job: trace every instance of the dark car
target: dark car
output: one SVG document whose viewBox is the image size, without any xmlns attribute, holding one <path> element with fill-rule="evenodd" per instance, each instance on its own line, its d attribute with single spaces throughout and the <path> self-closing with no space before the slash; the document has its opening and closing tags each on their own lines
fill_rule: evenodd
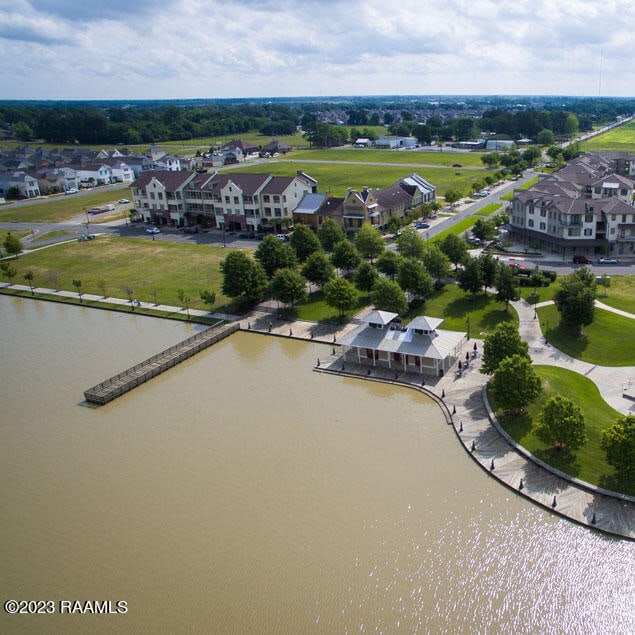
<svg viewBox="0 0 635 635">
<path fill-rule="evenodd" d="M 592 263 L 591 259 L 585 256 L 579 255 L 575 255 L 573 258 L 573 263 L 576 264 L 590 264 Z"/>
<path fill-rule="evenodd" d="M 195 234 L 199 232 L 199 228 L 196 226 L 186 226 L 188 227 L 184 227 L 183 232 L 189 234 Z"/>
<path fill-rule="evenodd" d="M 425 222 L 418 222 L 415 224 L 415 228 L 418 229 L 425 229 L 430 227 L 429 223 Z"/>
</svg>

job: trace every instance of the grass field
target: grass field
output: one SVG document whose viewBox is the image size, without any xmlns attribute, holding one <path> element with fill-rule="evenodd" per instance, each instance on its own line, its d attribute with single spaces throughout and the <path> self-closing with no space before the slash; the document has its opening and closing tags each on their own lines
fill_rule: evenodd
<svg viewBox="0 0 635 635">
<path fill-rule="evenodd" d="M 597 137 L 581 143 L 582 151 L 598 151 L 602 150 L 613 151 L 619 151 L 624 150 L 632 153 L 635 148 L 635 120 L 624 125 L 609 131 Z"/>
<path fill-rule="evenodd" d="M 319 322 L 323 321 L 335 323 L 340 322 L 339 311 L 336 309 L 326 304 L 322 291 L 317 291 L 309 296 L 306 301 L 295 306 L 295 314 L 298 319 L 315 322 Z M 356 307 L 346 312 L 343 321 L 346 322 L 350 320 L 352 316 L 370 303 L 368 295 L 359 293 Z"/>
<path fill-rule="evenodd" d="M 96 190 L 86 194 L 69 196 L 59 195 L 41 201 L 9 208 L 0 208 L 0 222 L 61 222 L 77 216 L 84 215 L 86 209 L 112 203 L 116 204 L 118 199 L 130 192 L 129 187 L 115 190 L 103 191 Z"/>
<path fill-rule="evenodd" d="M 543 382 L 543 391 L 539 398 L 529 406 L 524 414 L 518 417 L 498 417 L 507 432 L 520 444 L 539 458 L 570 475 L 596 485 L 631 495 L 635 494 L 635 483 L 626 482 L 615 477 L 613 469 L 605 460 L 600 444 L 602 431 L 614 423 L 621 415 L 606 404 L 594 383 L 582 375 L 562 368 L 549 366 L 533 366 Z M 586 444 L 573 456 L 552 450 L 535 436 L 534 427 L 538 414 L 549 397 L 559 394 L 565 395 L 580 407 L 584 415 L 588 439 Z"/>
<path fill-rule="evenodd" d="M 491 203 L 486 205 L 475 213 L 475 215 L 482 216 L 488 216 L 498 211 L 502 207 L 502 203 Z"/>
<path fill-rule="evenodd" d="M 537 311 L 543 333 L 547 332 L 547 325 L 549 342 L 566 354 L 589 363 L 605 366 L 627 366 L 633 364 L 635 357 L 635 320 L 621 316 L 606 310 L 596 308 L 593 324 L 583 327 L 584 336 L 578 337 L 572 335 L 568 329 L 560 325 L 560 316 L 554 304 L 543 307 L 539 307 Z"/>
<path fill-rule="evenodd" d="M 630 313 L 635 315 L 635 276 L 612 276 L 610 279 L 610 286 L 606 289 L 600 285 L 597 286 L 596 296 L 598 300 L 607 305 Z"/>
<path fill-rule="evenodd" d="M 265 172 L 281 176 L 293 176 L 300 169 L 319 181 L 318 186 L 320 192 L 330 191 L 334 196 L 344 196 L 349 188 L 360 190 L 365 186 L 372 188 L 384 188 L 415 172 L 435 186 L 440 197 L 447 189 L 456 189 L 466 192 L 471 191 L 471 186 L 479 177 L 479 172 L 475 171 L 464 172 L 458 176 L 451 170 L 443 168 L 416 168 L 412 167 L 354 164 L 318 163 L 295 161 L 290 159 L 256 165 L 238 167 L 232 171 L 238 172 L 261 173 Z"/>
<path fill-rule="evenodd" d="M 34 286 L 75 291 L 73 280 L 81 280 L 83 292 L 93 294 L 127 298 L 127 288 L 132 289 L 134 296 L 143 301 L 180 306 L 178 290 L 182 289 L 186 297 L 190 298 L 192 308 L 208 308 L 201 300 L 199 294 L 201 290 L 214 290 L 216 294 L 216 310 L 225 305 L 229 299 L 221 294 L 221 274 L 218 265 L 228 252 L 221 247 L 212 247 L 205 245 L 186 245 L 161 241 L 149 241 L 141 239 L 122 239 L 102 236 L 93 241 L 81 242 L 74 241 L 43 250 L 22 255 L 11 263 L 18 269 L 13 283 L 25 284 L 23 276 L 29 270 L 34 273 Z"/>
</svg>

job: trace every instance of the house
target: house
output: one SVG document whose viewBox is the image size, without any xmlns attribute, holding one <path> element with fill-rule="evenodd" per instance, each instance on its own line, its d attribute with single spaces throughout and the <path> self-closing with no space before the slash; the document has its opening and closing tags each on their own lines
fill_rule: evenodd
<svg viewBox="0 0 635 635">
<path fill-rule="evenodd" d="M 598 153 L 581 156 L 569 162 L 564 168 L 542 178 L 528 190 L 515 190 L 509 210 L 510 224 L 510 237 L 524 243 L 533 243 L 568 260 L 574 256 L 613 255 L 631 255 L 635 248 L 635 208 L 633 204 L 635 181 L 615 171 L 615 164 L 610 157 Z M 628 160 L 621 156 L 623 166 Z"/>
<path fill-rule="evenodd" d="M 306 192 L 293 213 L 293 223 L 296 224 L 298 223 L 306 225 L 317 231 L 321 223 L 318 213 L 329 194 L 323 194 Z"/>
<path fill-rule="evenodd" d="M 462 348 L 466 340 L 466 333 L 438 329 L 443 320 L 439 318 L 421 316 L 414 319 L 407 325 L 403 325 L 397 320 L 398 314 L 385 311 L 375 310 L 362 320 L 362 324 L 338 340 L 344 351 L 344 359 L 354 363 L 390 369 L 401 372 L 414 372 L 423 375 L 443 376 L 461 355 Z"/>
<path fill-rule="evenodd" d="M 378 148 L 400 149 L 415 148 L 419 141 L 414 137 L 390 136 L 380 136 L 374 141 L 373 145 Z"/>
<path fill-rule="evenodd" d="M 79 181 L 75 170 L 68 167 L 61 167 L 59 168 L 41 168 L 36 174 L 40 191 L 48 193 L 64 192 L 70 190 L 79 190 Z"/>
<path fill-rule="evenodd" d="M 23 171 L 0 173 L 0 196 L 7 198 L 7 195 L 13 187 L 19 192 L 19 198 L 32 198 L 40 196 L 40 189 L 36 178 Z"/>
<path fill-rule="evenodd" d="M 236 160 L 234 162 L 241 162 L 259 157 L 259 149 L 256 145 L 240 140 L 232 140 L 220 148 L 221 152 L 225 158 L 225 163 L 233 162 L 232 158 Z"/>
<path fill-rule="evenodd" d="M 436 187 L 431 184 L 414 172 L 413 174 L 399 181 L 399 185 L 411 196 L 411 207 L 416 207 L 425 203 L 433 203 L 436 199 Z"/>
<path fill-rule="evenodd" d="M 278 140 L 273 140 L 264 146 L 261 151 L 261 154 L 266 155 L 272 156 L 278 154 L 285 154 L 291 151 L 292 147 L 290 145 L 283 143 Z"/>
<path fill-rule="evenodd" d="M 102 185 L 112 183 L 112 170 L 109 165 L 102 163 L 91 163 L 84 165 L 76 166 L 75 168 L 78 180 L 84 185 Z"/>
<path fill-rule="evenodd" d="M 507 151 L 511 150 L 515 148 L 515 142 L 511 140 L 497 140 L 491 139 L 486 141 L 485 148 L 488 151 Z"/>
<path fill-rule="evenodd" d="M 359 138 L 354 143 L 355 147 L 362 147 L 360 148 L 366 147 L 370 147 L 371 143 L 370 139 L 366 138 Z"/>
</svg>

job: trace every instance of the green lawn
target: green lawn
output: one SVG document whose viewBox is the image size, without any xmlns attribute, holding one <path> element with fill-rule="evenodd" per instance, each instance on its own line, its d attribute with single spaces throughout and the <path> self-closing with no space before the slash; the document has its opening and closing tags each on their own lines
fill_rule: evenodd
<svg viewBox="0 0 635 635">
<path fill-rule="evenodd" d="M 18 271 L 13 283 L 25 284 L 23 276 L 30 269 L 35 275 L 34 286 L 76 291 L 72 280 L 81 279 L 83 293 L 127 298 L 126 287 L 132 288 L 135 297 L 142 301 L 156 302 L 163 304 L 180 306 L 178 290 L 182 289 L 186 297 L 191 298 L 191 308 L 208 309 L 199 296 L 200 290 L 213 290 L 217 293 L 215 309 L 219 309 L 229 301 L 220 291 L 222 279 L 218 265 L 228 252 L 221 247 L 213 247 L 206 245 L 194 245 L 137 239 L 123 239 L 101 236 L 92 241 L 64 243 L 54 247 L 22 255 L 12 262 Z"/>
<path fill-rule="evenodd" d="M 543 391 L 539 398 L 529 406 L 523 415 L 516 417 L 499 416 L 499 420 L 507 432 L 520 444 L 539 458 L 570 475 L 596 485 L 631 495 L 635 494 L 635 483 L 629 482 L 616 478 L 612 467 L 606 463 L 600 444 L 602 430 L 611 426 L 621 414 L 608 406 L 601 396 L 597 387 L 592 381 L 582 375 L 559 367 L 547 366 L 533 366 L 543 382 Z M 584 415 L 588 438 L 587 443 L 573 456 L 550 449 L 535 436 L 534 427 L 538 414 L 548 398 L 557 394 L 565 395 L 580 407 Z"/>
<path fill-rule="evenodd" d="M 468 231 L 475 223 L 477 219 L 477 216 L 472 216 L 463 219 L 432 237 L 430 238 L 430 242 L 436 242 L 441 241 L 449 234 L 461 235 Z"/>
<path fill-rule="evenodd" d="M 338 310 L 331 307 L 325 302 L 322 291 L 318 291 L 310 295 L 305 301 L 295 306 L 295 314 L 298 319 L 314 322 L 348 322 L 354 315 L 370 303 L 369 296 L 359 293 L 357 305 L 353 309 L 346 312 L 343 320 L 340 319 Z"/>
<path fill-rule="evenodd" d="M 498 211 L 502 207 L 502 203 L 491 203 L 486 205 L 482 208 L 475 212 L 475 215 L 482 216 L 488 216 Z"/>
<path fill-rule="evenodd" d="M 472 171 L 456 176 L 453 170 L 441 168 L 413 168 L 394 166 L 324 163 L 306 163 L 289 159 L 256 165 L 235 167 L 234 172 L 267 173 L 282 176 L 294 176 L 299 169 L 318 180 L 318 189 L 322 192 L 329 191 L 336 196 L 344 196 L 349 188 L 360 190 L 365 186 L 372 188 L 384 188 L 415 172 L 434 185 L 441 196 L 447 189 L 457 189 L 464 192 L 470 191 L 472 183 L 478 180 L 479 172 Z"/>
<path fill-rule="evenodd" d="M 597 299 L 603 303 L 615 308 L 628 312 L 635 315 L 635 276 L 610 276 L 610 286 L 606 289 L 600 285 L 597 286 L 596 295 Z"/>
<path fill-rule="evenodd" d="M 118 199 L 122 197 L 122 193 L 129 194 L 129 187 L 117 190 L 103 191 L 95 190 L 87 194 L 69 196 L 57 195 L 45 201 L 8 208 L 0 208 L 0 222 L 62 222 L 76 216 L 83 215 L 87 209 L 111 203 L 117 203 Z"/>
<path fill-rule="evenodd" d="M 581 145 L 583 151 L 598 151 L 602 150 L 615 151 L 619 151 L 624 150 L 632 153 L 635 146 L 635 120 L 624 125 L 609 131 L 599 136 L 584 142 Z"/>
<path fill-rule="evenodd" d="M 635 358 L 635 320 L 617 315 L 609 311 L 596 308 L 593 324 L 583 327 L 584 336 L 576 337 L 569 330 L 560 324 L 560 316 L 554 304 L 538 308 L 538 315 L 544 334 L 549 327 L 548 339 L 550 343 L 562 351 L 578 359 L 594 364 L 605 366 L 629 366 L 634 364 Z"/>
</svg>

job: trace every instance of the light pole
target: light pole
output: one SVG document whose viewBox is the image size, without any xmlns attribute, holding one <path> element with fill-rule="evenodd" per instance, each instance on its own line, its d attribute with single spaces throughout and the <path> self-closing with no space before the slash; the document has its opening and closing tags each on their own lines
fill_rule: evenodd
<svg viewBox="0 0 635 635">
<path fill-rule="evenodd" d="M 471 339 L 470 334 L 470 317 L 468 313 L 467 318 L 467 337 L 468 341 Z"/>
</svg>

